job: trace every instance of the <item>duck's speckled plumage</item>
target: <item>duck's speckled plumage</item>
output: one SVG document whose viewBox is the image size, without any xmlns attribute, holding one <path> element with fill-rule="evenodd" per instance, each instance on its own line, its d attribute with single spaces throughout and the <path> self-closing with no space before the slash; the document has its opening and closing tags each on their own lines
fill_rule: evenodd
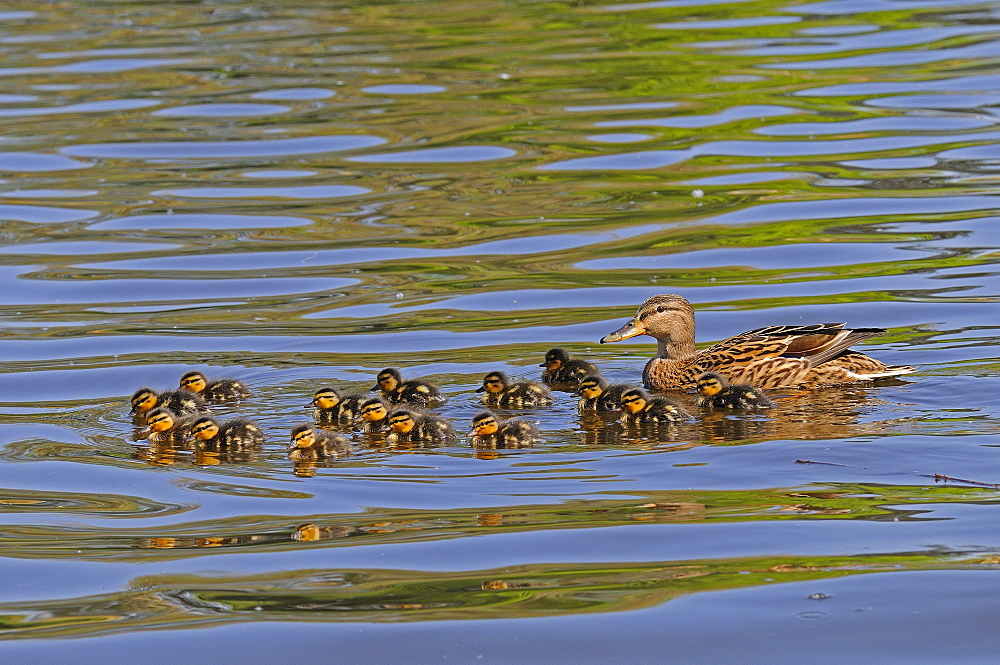
<svg viewBox="0 0 1000 665">
<path fill-rule="evenodd" d="M 688 389 L 702 373 L 712 371 L 724 374 L 732 381 L 767 388 L 834 385 L 894 376 L 915 371 L 912 366 L 890 366 L 859 352 L 849 350 L 849 346 L 886 332 L 876 328 L 847 329 L 843 323 L 832 323 L 794 326 L 778 325 L 751 330 L 724 340 L 700 352 L 695 349 L 695 326 L 693 309 L 685 298 L 672 294 L 652 296 L 640 306 L 635 316 L 621 328 L 601 339 L 602 343 L 613 342 L 644 334 L 654 337 L 658 343 L 657 355 L 646 364 L 642 379 L 648 388 L 658 390 Z"/>
<path fill-rule="evenodd" d="M 732 384 L 724 377 L 717 373 L 710 372 L 700 375 L 697 379 L 697 385 L 699 396 L 697 402 L 698 406 L 707 408 L 742 409 L 766 409 L 775 407 L 775 403 L 761 391 L 751 385 L 743 384 Z"/>
</svg>

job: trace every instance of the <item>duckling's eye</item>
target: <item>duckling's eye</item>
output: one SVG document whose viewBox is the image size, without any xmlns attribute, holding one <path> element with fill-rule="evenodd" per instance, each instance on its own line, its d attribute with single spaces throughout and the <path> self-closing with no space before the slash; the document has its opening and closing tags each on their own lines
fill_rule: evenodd
<svg viewBox="0 0 1000 665">
<path fill-rule="evenodd" d="M 298 442 L 310 436 L 311 435 L 311 431 L 307 430 L 294 437 L 293 441 L 297 443 Z"/>
<path fill-rule="evenodd" d="M 204 425 L 198 426 L 192 429 L 192 433 L 198 434 L 206 431 L 210 429 L 211 425 L 206 424 Z"/>
</svg>

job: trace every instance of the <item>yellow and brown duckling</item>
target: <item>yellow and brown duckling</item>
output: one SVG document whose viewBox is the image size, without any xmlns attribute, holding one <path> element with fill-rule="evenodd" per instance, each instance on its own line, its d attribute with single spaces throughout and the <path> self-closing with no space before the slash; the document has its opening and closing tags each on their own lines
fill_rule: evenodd
<svg viewBox="0 0 1000 665">
<path fill-rule="evenodd" d="M 592 411 L 610 412 L 621 410 L 620 399 L 623 392 L 631 387 L 626 384 L 618 383 L 609 385 L 603 378 L 597 375 L 589 375 L 582 379 L 575 394 L 581 397 L 578 403 L 578 411 L 582 413 Z"/>
<path fill-rule="evenodd" d="M 315 392 L 313 399 L 306 407 L 315 407 L 312 415 L 315 421 L 319 424 L 327 425 L 353 422 L 359 414 L 361 405 L 368 397 L 364 395 L 354 394 L 342 394 L 333 387 L 322 387 Z"/>
<path fill-rule="evenodd" d="M 140 437 L 148 439 L 152 443 L 183 443 L 189 438 L 192 419 L 190 416 L 185 417 L 179 416 L 166 407 L 158 407 L 147 412 L 146 419 L 146 428 L 139 433 Z"/>
<path fill-rule="evenodd" d="M 380 397 L 371 397 L 362 402 L 357 416 L 354 421 L 355 424 L 362 423 L 361 431 L 365 433 L 377 433 L 383 431 L 387 424 L 388 410 L 388 406 L 384 400 Z"/>
<path fill-rule="evenodd" d="M 511 382 L 505 373 L 500 371 L 489 372 L 484 378 L 483 385 L 475 390 L 483 394 L 480 401 L 485 405 L 516 408 L 538 406 L 546 406 L 552 404 L 552 397 L 549 389 L 545 386 L 536 382 L 528 381 Z"/>
<path fill-rule="evenodd" d="M 679 295 L 663 294 L 648 298 L 638 309 L 634 317 L 619 329 L 602 338 L 601 343 L 615 342 L 643 334 L 654 337 L 658 343 L 657 355 L 644 366 L 643 381 L 647 388 L 659 390 L 686 389 L 704 372 L 719 372 L 733 381 L 766 388 L 831 385 L 866 381 L 914 372 L 915 367 L 887 365 L 862 353 L 849 350 L 850 346 L 886 332 L 878 328 L 846 328 L 844 323 L 769 326 L 735 335 L 701 351 L 696 350 L 694 312 L 689 302 Z"/>
<path fill-rule="evenodd" d="M 197 416 L 190 420 L 189 427 L 190 433 L 197 443 L 206 448 L 215 450 L 240 448 L 247 449 L 261 446 L 267 438 L 259 426 L 247 419 L 238 418 L 227 421 L 221 423 L 211 416 Z"/>
<path fill-rule="evenodd" d="M 627 424 L 670 423 L 682 422 L 691 419 L 690 415 L 677 405 L 665 398 L 657 396 L 650 396 L 640 388 L 632 387 L 623 392 L 619 400 L 623 414 L 620 422 Z"/>
<path fill-rule="evenodd" d="M 300 424 L 291 430 L 289 451 L 288 458 L 296 462 L 323 462 L 336 458 L 350 455 L 351 451 L 350 445 L 343 435 L 331 433 L 310 424 Z"/>
<path fill-rule="evenodd" d="M 240 381 L 228 378 L 223 378 L 209 381 L 203 372 L 194 370 L 186 373 L 180 378 L 180 388 L 192 391 L 201 395 L 207 400 L 214 402 L 238 401 L 251 396 L 250 390 Z"/>
<path fill-rule="evenodd" d="M 442 418 L 432 414 L 426 414 L 403 408 L 396 408 L 387 416 L 387 425 L 389 432 L 386 437 L 387 441 L 393 442 L 416 441 L 424 441 L 441 442 L 455 439 L 457 435 L 449 423 Z"/>
<path fill-rule="evenodd" d="M 493 413 L 485 411 L 476 415 L 472 421 L 472 426 L 469 432 L 472 438 L 471 445 L 475 448 L 500 449 L 527 448 L 537 444 L 540 440 L 537 428 L 531 423 L 519 419 L 501 420 Z"/>
<path fill-rule="evenodd" d="M 209 409 L 207 404 L 201 396 L 188 390 L 181 389 L 159 393 L 152 388 L 144 387 L 136 391 L 130 398 L 131 409 L 130 414 L 137 425 L 145 424 L 147 413 L 156 407 L 164 407 L 169 409 L 176 415 L 187 415 L 207 412 Z"/>
<path fill-rule="evenodd" d="M 589 375 L 599 375 L 599 370 L 591 363 L 578 358 L 572 358 L 567 351 L 561 348 L 553 348 L 546 353 L 544 362 L 538 366 L 546 368 L 542 371 L 541 378 L 543 382 L 551 384 L 569 383 L 576 384 Z"/>
<path fill-rule="evenodd" d="M 421 380 L 403 380 L 401 373 L 395 368 L 389 367 L 378 373 L 376 385 L 370 390 L 379 392 L 380 397 L 390 404 L 406 403 L 424 406 L 433 406 L 442 404 L 446 401 L 439 388 L 432 384 Z"/>
<path fill-rule="evenodd" d="M 776 405 L 772 400 L 755 387 L 744 384 L 732 384 L 724 377 L 717 373 L 710 372 L 700 375 L 697 379 L 697 388 L 699 395 L 697 402 L 698 406 L 710 408 L 747 409 L 765 409 L 772 408 Z"/>
</svg>

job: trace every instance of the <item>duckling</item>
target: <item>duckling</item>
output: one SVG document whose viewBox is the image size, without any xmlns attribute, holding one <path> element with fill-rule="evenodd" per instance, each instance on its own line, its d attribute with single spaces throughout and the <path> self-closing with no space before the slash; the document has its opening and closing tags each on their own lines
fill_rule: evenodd
<svg viewBox="0 0 1000 665">
<path fill-rule="evenodd" d="M 558 383 L 578 383 L 585 377 L 589 375 L 599 375 L 599 369 L 591 363 L 581 359 L 573 358 L 562 348 L 554 348 L 545 353 L 545 361 L 538 366 L 546 368 L 541 373 L 542 381 L 549 384 Z"/>
<path fill-rule="evenodd" d="M 491 412 L 485 411 L 476 415 L 472 421 L 472 427 L 469 432 L 472 437 L 472 448 L 486 448 L 507 449 L 531 447 L 540 441 L 537 428 L 531 423 L 518 419 L 500 420 Z"/>
<path fill-rule="evenodd" d="M 229 401 L 237 401 L 251 396 L 250 390 L 242 383 L 234 379 L 224 378 L 209 382 L 206 376 L 202 372 L 196 370 L 185 373 L 180 380 L 180 387 L 202 395 L 207 400 L 216 402 Z"/>
<path fill-rule="evenodd" d="M 411 380 L 403 381 L 401 374 L 396 368 L 386 368 L 377 374 L 377 384 L 371 388 L 372 392 L 379 391 L 380 396 L 389 404 L 408 403 L 426 406 L 443 404 L 445 400 L 438 387 L 430 383 L 419 380 Z"/>
<path fill-rule="evenodd" d="M 136 391 L 130 399 L 131 409 L 129 414 L 137 425 L 145 424 L 147 413 L 157 407 L 165 407 L 171 410 L 175 415 L 184 415 L 202 413 L 209 411 L 207 403 L 201 396 L 189 390 L 181 389 L 159 393 L 148 387 L 143 387 Z"/>
<path fill-rule="evenodd" d="M 447 421 L 433 414 L 421 414 L 409 409 L 395 409 L 388 416 L 387 421 L 390 432 L 385 439 L 391 442 L 414 441 L 445 441 L 456 438 L 456 433 Z"/>
<path fill-rule="evenodd" d="M 588 375 L 580 381 L 579 388 L 575 394 L 581 396 L 578 406 L 578 412 L 583 413 L 589 411 L 602 411 L 606 412 L 620 410 L 620 398 L 622 393 L 631 387 L 626 384 L 617 383 L 609 385 L 599 375 Z"/>
<path fill-rule="evenodd" d="M 321 387 L 315 393 L 313 399 L 306 407 L 316 407 L 312 414 L 314 419 L 318 424 L 327 425 L 348 422 L 352 422 L 357 416 L 360 410 L 361 404 L 367 396 L 356 394 L 341 395 L 337 390 L 331 387 Z"/>
<path fill-rule="evenodd" d="M 351 450 L 348 441 L 343 435 L 331 433 L 308 424 L 301 424 L 294 427 L 291 432 L 288 458 L 295 462 L 323 462 L 336 458 L 350 455 Z"/>
<path fill-rule="evenodd" d="M 266 436 L 260 427 L 247 419 L 237 418 L 221 423 L 209 416 L 197 416 L 190 421 L 190 434 L 200 445 L 209 449 L 236 448 L 252 448 L 261 446 L 266 441 Z"/>
<path fill-rule="evenodd" d="M 697 377 L 697 388 L 700 395 L 697 401 L 698 406 L 710 408 L 751 409 L 765 409 L 774 407 L 775 403 L 760 391 L 748 384 L 731 384 L 725 377 L 713 372 L 707 372 Z"/>
<path fill-rule="evenodd" d="M 164 407 L 159 407 L 148 411 L 146 418 L 146 428 L 139 433 L 141 438 L 146 438 L 152 443 L 183 443 L 190 435 L 190 428 L 191 420 L 180 417 L 169 409 Z"/>
<path fill-rule="evenodd" d="M 512 384 L 504 372 L 494 371 L 484 376 L 483 385 L 476 389 L 476 392 L 482 392 L 481 402 L 488 406 L 515 407 L 545 406 L 553 404 L 550 390 L 545 386 L 532 381 L 520 381 Z"/>
<path fill-rule="evenodd" d="M 668 399 L 661 397 L 652 397 L 645 393 L 642 389 L 633 387 L 624 391 L 620 398 L 620 405 L 624 413 L 620 421 L 628 424 L 681 422 L 692 418 L 686 412 Z"/>
<path fill-rule="evenodd" d="M 361 431 L 365 433 L 377 433 L 384 430 L 388 413 L 387 404 L 379 397 L 373 397 L 367 399 L 361 404 L 359 412 L 354 421 L 355 423 L 364 422 Z"/>
</svg>

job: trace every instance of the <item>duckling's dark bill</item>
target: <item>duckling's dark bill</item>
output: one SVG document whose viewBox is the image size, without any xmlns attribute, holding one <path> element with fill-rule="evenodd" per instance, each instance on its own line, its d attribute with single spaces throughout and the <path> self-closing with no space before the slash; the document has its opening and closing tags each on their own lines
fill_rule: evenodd
<svg viewBox="0 0 1000 665">
<path fill-rule="evenodd" d="M 610 343 L 619 341 L 641 335 L 646 334 L 646 330 L 633 319 L 628 322 L 619 329 L 601 338 L 600 343 Z"/>
</svg>

